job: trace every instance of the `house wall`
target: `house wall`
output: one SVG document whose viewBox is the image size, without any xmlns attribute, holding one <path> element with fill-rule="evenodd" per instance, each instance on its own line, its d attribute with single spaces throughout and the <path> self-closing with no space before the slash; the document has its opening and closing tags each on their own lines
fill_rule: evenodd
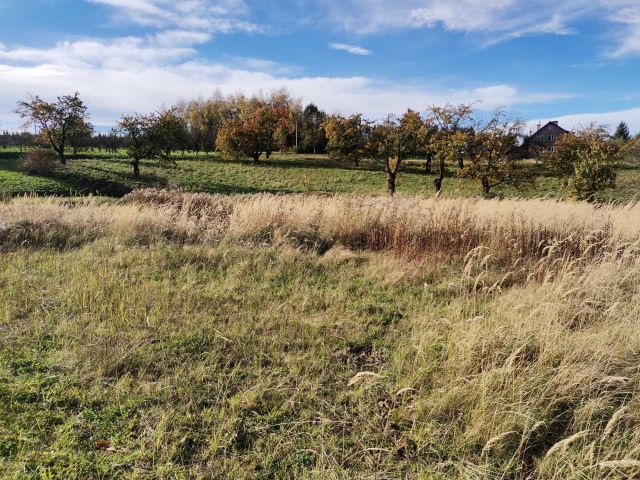
<svg viewBox="0 0 640 480">
<path fill-rule="evenodd" d="M 568 132 L 566 131 L 554 123 L 549 123 L 536 132 L 531 138 L 530 153 L 537 153 L 536 151 L 545 153 L 554 151 L 557 141 Z"/>
</svg>

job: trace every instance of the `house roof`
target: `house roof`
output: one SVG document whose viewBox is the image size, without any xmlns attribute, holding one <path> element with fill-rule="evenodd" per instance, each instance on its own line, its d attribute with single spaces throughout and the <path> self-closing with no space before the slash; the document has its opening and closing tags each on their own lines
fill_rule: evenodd
<svg viewBox="0 0 640 480">
<path fill-rule="evenodd" d="M 552 126 L 561 130 L 566 133 L 570 133 L 569 131 L 559 126 L 558 122 L 556 121 L 550 121 L 535 132 L 530 136 L 533 137 L 535 136 L 540 132 L 549 126 Z"/>
</svg>

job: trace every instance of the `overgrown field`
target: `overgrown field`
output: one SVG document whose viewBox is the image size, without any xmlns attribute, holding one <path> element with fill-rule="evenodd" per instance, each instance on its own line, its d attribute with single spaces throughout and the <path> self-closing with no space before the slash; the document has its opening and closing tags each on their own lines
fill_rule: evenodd
<svg viewBox="0 0 640 480">
<path fill-rule="evenodd" d="M 600 206 L 537 200 L 472 200 L 285 195 L 216 196 L 149 190 L 135 192 L 121 200 L 16 198 L 0 204 L 0 477 L 11 479 L 161 478 L 452 479 L 619 479 L 640 476 L 640 205 Z"/>
<path fill-rule="evenodd" d="M 22 169 L 19 150 L 0 149 L 0 193 L 11 196 L 29 193 L 44 195 L 85 195 L 89 193 L 119 197 L 141 187 L 178 188 L 193 192 L 220 193 L 243 193 L 274 192 L 289 193 L 314 192 L 386 195 L 386 177 L 381 164 L 365 161 L 357 168 L 349 164 L 329 161 L 325 155 L 274 154 L 272 158 L 255 165 L 248 161 L 235 161 L 223 160 L 216 155 L 209 156 L 189 154 L 176 157 L 175 165 L 161 165 L 156 161 L 141 161 L 141 178 L 133 179 L 131 164 L 123 150 L 116 154 L 101 152 L 86 152 L 70 158 L 69 164 L 46 175 L 29 175 Z M 528 198 L 535 197 L 565 198 L 567 192 L 563 189 L 561 179 L 544 175 L 536 166 L 531 166 L 533 181 L 518 189 L 512 186 L 496 186 L 495 196 Z M 398 191 L 403 194 L 428 197 L 434 194 L 433 175 L 424 174 L 424 161 L 409 160 L 398 178 Z M 618 174 L 617 188 L 600 193 L 598 199 L 604 201 L 626 201 L 639 199 L 640 168 L 637 163 L 630 162 L 623 165 Z M 457 166 L 450 165 L 443 186 L 443 195 L 459 197 L 482 196 L 478 181 L 456 177 Z"/>
</svg>

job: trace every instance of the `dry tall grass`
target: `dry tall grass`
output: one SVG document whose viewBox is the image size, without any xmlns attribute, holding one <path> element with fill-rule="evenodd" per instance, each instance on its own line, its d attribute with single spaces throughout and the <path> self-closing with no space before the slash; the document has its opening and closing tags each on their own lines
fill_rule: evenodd
<svg viewBox="0 0 640 480">
<path fill-rule="evenodd" d="M 93 199 L 69 201 L 23 198 L 0 205 L 0 238 L 7 244 L 41 243 L 59 228 L 94 236 L 110 234 L 125 235 L 159 235 L 190 242 L 209 242 L 227 238 L 271 242 L 288 239 L 324 250 L 338 244 L 352 249 L 391 250 L 403 255 L 423 255 L 464 256 L 473 249 L 483 247 L 487 255 L 514 261 L 528 257 L 562 256 L 580 258 L 632 247 L 640 238 L 640 204 L 597 206 L 546 200 L 478 200 L 397 198 L 389 199 L 342 196 L 271 195 L 267 194 L 230 196 L 181 193 L 156 190 L 140 190 L 128 195 L 119 204 L 105 203 Z"/>
<path fill-rule="evenodd" d="M 202 389 L 224 378 L 221 396 L 240 395 L 251 406 L 243 410 L 231 401 L 218 411 L 203 399 L 204 411 L 188 412 L 189 418 L 223 418 L 198 428 L 212 429 L 217 443 L 241 431 L 274 443 L 256 441 L 241 457 L 196 446 L 187 470 L 193 478 L 206 478 L 212 464 L 241 478 L 245 462 L 281 474 L 304 450 L 314 459 L 300 467 L 308 478 L 472 478 L 563 479 L 638 478 L 640 470 L 640 205 L 598 206 L 550 201 L 435 200 L 256 195 L 226 197 L 147 190 L 135 192 L 118 203 L 96 200 L 15 199 L 0 205 L 0 248 L 17 251 L 20 246 L 71 247 L 104 236 L 126 244 L 194 243 L 186 252 L 174 253 L 187 281 L 195 282 L 200 274 L 195 264 L 209 263 L 223 289 L 215 296 L 206 282 L 188 289 L 163 276 L 164 266 L 145 277 L 145 261 L 160 261 L 168 251 L 139 251 L 123 260 L 84 260 L 85 265 L 105 264 L 98 280 L 75 279 L 66 302 L 51 301 L 42 312 L 68 305 L 83 313 L 92 298 L 131 298 L 111 316 L 107 300 L 92 308 L 105 317 L 88 327 L 63 310 L 58 328 L 59 343 L 78 344 L 75 355 L 81 372 L 117 372 L 125 378 L 118 386 L 137 393 L 137 375 L 167 378 L 175 356 L 167 339 L 148 358 L 137 351 L 148 345 L 149 312 L 154 312 L 154 338 L 170 338 L 211 324 L 216 352 L 196 350 L 196 363 L 179 366 Z M 109 268 L 140 268 L 133 294 L 110 277 Z M 267 418 L 252 431 L 257 412 L 272 412 L 270 402 L 287 412 L 286 434 L 275 430 L 284 420 Z M 78 335 L 94 340 L 112 327 L 109 321 L 124 328 L 106 337 L 103 356 L 83 345 Z M 176 395 L 192 409 L 191 397 L 198 393 L 181 384 L 157 392 Z M 217 374 L 199 384 L 194 372 L 206 371 L 203 361 Z M 279 247 L 248 259 L 256 244 Z M 240 388 L 227 381 L 241 369 Z M 115 369 L 109 351 L 123 352 Z M 113 374 L 99 373 L 99 389 Z M 7 324 L 15 331 L 25 328 L 21 321 Z M 436 269 L 438 255 L 450 271 Z M 354 339 L 342 349 L 336 347 L 347 336 Z M 197 244 L 215 244 L 209 254 Z M 168 447 L 158 452 L 158 459 L 166 460 Z M 19 311 L 28 311 L 26 299 L 20 301 Z M 125 321 L 128 312 L 144 312 Z M 255 383 L 242 384 L 256 372 Z M 179 430 L 174 444 L 186 436 Z M 7 276 L 7 286 L 19 276 Z"/>
</svg>

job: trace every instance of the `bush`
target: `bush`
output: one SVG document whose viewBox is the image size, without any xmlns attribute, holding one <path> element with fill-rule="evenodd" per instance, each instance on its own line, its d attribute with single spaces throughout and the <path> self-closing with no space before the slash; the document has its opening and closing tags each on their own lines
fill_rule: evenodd
<svg viewBox="0 0 640 480">
<path fill-rule="evenodd" d="M 52 150 L 40 149 L 30 151 L 24 156 L 23 165 L 26 172 L 32 175 L 42 175 L 50 173 L 57 167 L 58 157 Z"/>
<path fill-rule="evenodd" d="M 615 187 L 617 160 L 617 153 L 610 148 L 606 148 L 606 145 L 592 145 L 588 151 L 582 153 L 580 161 L 574 167 L 574 174 L 573 185 L 577 199 L 592 201 L 597 193 L 602 190 Z"/>
<path fill-rule="evenodd" d="M 625 160 L 631 163 L 640 164 L 640 134 L 639 134 L 627 143 L 624 154 Z"/>
<path fill-rule="evenodd" d="M 576 199 L 593 201 L 597 193 L 605 189 L 615 187 L 616 169 L 622 157 L 622 149 L 614 142 L 610 141 L 607 132 L 602 128 L 593 125 L 585 129 L 576 131 L 564 136 L 557 144 L 557 151 L 549 157 L 551 169 L 561 176 L 568 179 L 568 184 L 572 186 Z"/>
</svg>

